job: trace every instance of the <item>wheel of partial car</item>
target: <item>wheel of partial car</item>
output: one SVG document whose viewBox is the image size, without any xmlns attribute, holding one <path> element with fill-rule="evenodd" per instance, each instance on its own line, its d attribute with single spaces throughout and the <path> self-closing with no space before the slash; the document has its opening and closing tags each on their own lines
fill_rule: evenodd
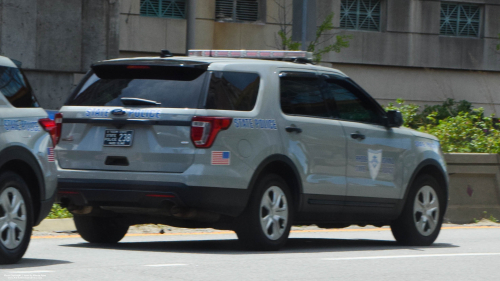
<svg viewBox="0 0 500 281">
<path fill-rule="evenodd" d="M 285 244 L 289 234 L 291 226 L 293 213 L 292 200 L 289 189 L 285 181 L 280 177 L 273 174 L 269 174 L 257 182 L 254 192 L 244 213 L 238 218 L 236 230 L 239 239 L 248 250 L 278 250 Z"/>
<path fill-rule="evenodd" d="M 74 222 L 78 232 L 82 238 L 88 242 L 93 243 L 117 243 L 124 237 L 128 230 L 129 226 L 117 223 L 113 218 L 92 216 L 74 215 Z"/>
<path fill-rule="evenodd" d="M 33 213 L 31 199 L 28 187 L 24 180 L 18 174 L 11 172 L 3 172 L 0 176 L 0 264 L 7 264 L 14 263 L 20 260 L 26 251 L 30 241 L 33 223 Z"/>
<path fill-rule="evenodd" d="M 416 179 L 409 192 L 408 197 L 401 215 L 396 221 L 391 224 L 391 229 L 394 236 L 398 242 L 405 245 L 420 246 L 427 246 L 432 244 L 436 239 L 440 231 L 443 219 L 445 202 L 445 195 L 444 191 L 435 178 L 429 175 L 423 175 Z"/>
</svg>

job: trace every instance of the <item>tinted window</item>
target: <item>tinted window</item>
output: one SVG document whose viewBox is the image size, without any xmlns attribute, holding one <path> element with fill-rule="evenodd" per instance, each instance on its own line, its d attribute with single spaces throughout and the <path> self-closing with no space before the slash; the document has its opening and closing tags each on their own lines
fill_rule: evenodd
<svg viewBox="0 0 500 281">
<path fill-rule="evenodd" d="M 206 103 L 206 109 L 236 110 L 237 111 L 251 111 L 255 105 L 259 89 L 260 79 L 258 74 L 250 73 L 214 71 L 211 76 Z"/>
<path fill-rule="evenodd" d="M 298 74 L 294 75 L 281 75 L 280 80 L 280 84 L 281 106 L 282 110 L 285 114 L 310 116 L 315 117 L 330 117 L 330 113 L 325 103 L 319 86 L 321 81 L 314 75 L 306 74 L 302 75 Z"/>
<path fill-rule="evenodd" d="M 12 105 L 19 108 L 24 108 L 37 107 L 39 106 L 34 96 L 25 76 L 23 74 L 18 68 L 0 66 L 0 93 L 3 94 Z"/>
<path fill-rule="evenodd" d="M 207 72 L 192 76 L 192 80 L 182 80 L 169 79 L 169 75 L 164 75 L 163 79 L 146 79 L 138 72 L 139 79 L 134 79 L 129 72 L 125 77 L 127 79 L 101 79 L 94 74 L 89 77 L 84 83 L 82 87 L 68 100 L 67 105 L 110 106 L 122 106 L 121 97 L 128 97 L 152 100 L 161 103 L 161 107 L 176 108 L 198 108 L 200 96 L 202 92 L 205 79 Z"/>
<path fill-rule="evenodd" d="M 341 119 L 360 122 L 373 123 L 380 123 L 380 115 L 375 105 L 362 93 L 352 84 L 347 81 L 340 79 L 326 79 L 324 84 L 323 92 L 328 105 L 334 113 L 333 115 Z"/>
</svg>

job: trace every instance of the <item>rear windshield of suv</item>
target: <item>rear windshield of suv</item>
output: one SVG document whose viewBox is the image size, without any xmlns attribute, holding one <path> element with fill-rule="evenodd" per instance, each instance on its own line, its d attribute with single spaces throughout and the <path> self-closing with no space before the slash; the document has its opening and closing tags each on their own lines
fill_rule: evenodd
<svg viewBox="0 0 500 281">
<path fill-rule="evenodd" d="M 67 102 L 66 105 L 85 106 L 124 106 L 120 98 L 137 98 L 149 100 L 160 103 L 159 107 L 172 108 L 199 108 L 229 110 L 248 111 L 253 109 L 256 102 L 260 81 L 258 74 L 252 73 L 217 71 L 206 71 L 194 70 L 190 73 L 183 69 L 184 76 L 180 76 L 178 72 L 166 72 L 161 74 L 148 72 L 149 76 L 140 73 L 139 67 L 136 77 L 130 73 L 126 73 L 122 76 L 114 74 L 101 79 L 94 73 L 90 73 L 86 79 Z M 150 77 L 155 79 L 145 79 Z"/>
<path fill-rule="evenodd" d="M 20 69 L 11 67 L 0 66 L 0 93 L 4 95 L 7 99 L 14 107 L 21 108 L 26 108 L 39 107 L 36 99 L 30 86 L 27 82 L 26 78 Z"/>
</svg>

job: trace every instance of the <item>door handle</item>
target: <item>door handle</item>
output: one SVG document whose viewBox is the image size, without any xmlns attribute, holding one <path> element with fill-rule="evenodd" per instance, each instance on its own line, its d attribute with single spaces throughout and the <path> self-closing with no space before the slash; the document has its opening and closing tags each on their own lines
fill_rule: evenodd
<svg viewBox="0 0 500 281">
<path fill-rule="evenodd" d="M 290 127 L 286 127 L 285 130 L 290 133 L 294 132 L 299 133 L 303 132 L 301 131 L 303 130 L 297 127 L 288 126 Z"/>
<path fill-rule="evenodd" d="M 365 139 L 365 135 L 362 134 L 358 132 L 354 133 L 351 133 L 351 138 L 356 139 L 363 140 Z"/>
</svg>

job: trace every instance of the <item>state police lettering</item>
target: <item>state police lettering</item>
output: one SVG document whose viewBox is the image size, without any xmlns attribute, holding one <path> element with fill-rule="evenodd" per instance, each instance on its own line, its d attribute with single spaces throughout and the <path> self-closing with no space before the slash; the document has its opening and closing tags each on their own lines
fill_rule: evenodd
<svg viewBox="0 0 500 281">
<path fill-rule="evenodd" d="M 242 118 L 233 118 L 233 123 L 236 128 L 243 129 L 258 129 L 273 130 L 277 130 L 277 125 L 275 119 L 262 119 Z"/>
<path fill-rule="evenodd" d="M 41 131 L 41 129 L 37 121 L 20 120 L 12 119 L 6 119 L 3 121 L 4 129 L 7 131 L 25 131 L 36 132 Z"/>
<path fill-rule="evenodd" d="M 156 119 L 160 119 L 161 115 L 161 111 L 157 109 L 124 109 L 128 118 L 133 118 Z M 88 117 L 110 117 L 110 112 L 114 109 L 104 108 L 90 108 L 85 112 L 85 116 Z"/>
</svg>

